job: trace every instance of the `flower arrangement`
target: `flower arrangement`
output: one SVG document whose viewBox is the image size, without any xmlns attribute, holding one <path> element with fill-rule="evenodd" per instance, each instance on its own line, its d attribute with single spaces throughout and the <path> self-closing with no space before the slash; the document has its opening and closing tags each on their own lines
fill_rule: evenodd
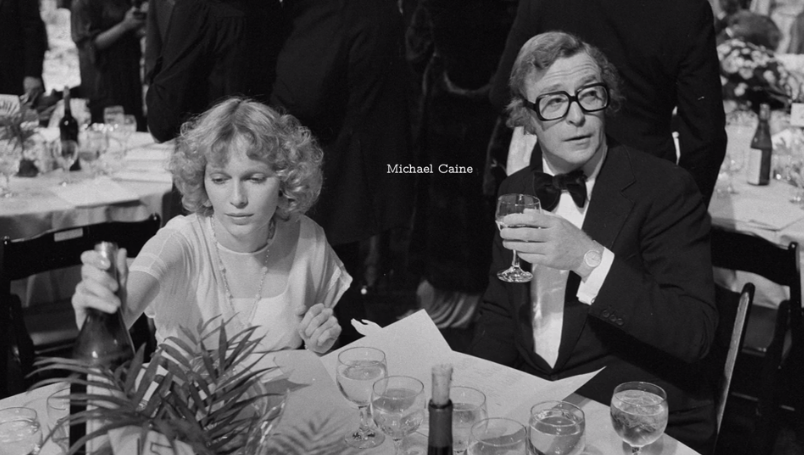
<svg viewBox="0 0 804 455">
<path fill-rule="evenodd" d="M 720 44 L 717 48 L 720 65 L 721 81 L 723 85 L 723 97 L 725 101 L 732 100 L 741 108 L 748 108 L 757 111 L 761 103 L 769 103 L 772 109 L 786 108 L 798 95 L 799 86 L 781 62 L 776 59 L 773 52 L 761 46 L 746 42 L 740 39 L 731 39 Z"/>
<path fill-rule="evenodd" d="M 261 356 L 253 356 L 260 339 L 252 339 L 253 326 L 229 337 L 225 322 L 210 328 L 214 320 L 198 326 L 196 333 L 182 328 L 185 338 L 171 338 L 159 347 L 148 364 L 144 364 L 144 348 L 140 349 L 132 360 L 116 368 L 98 368 L 85 361 L 61 358 L 47 358 L 37 361 L 37 374 L 57 371 L 75 373 L 67 379 L 59 378 L 44 380 L 43 384 L 63 381 L 85 387 L 89 392 L 70 394 L 70 401 L 85 407 L 83 411 L 71 415 L 57 425 L 72 425 L 91 422 L 96 426 L 69 450 L 70 455 L 87 442 L 117 430 L 135 427 L 141 441 L 166 440 L 163 453 L 186 453 L 185 444 L 197 455 L 255 454 L 265 441 L 284 407 L 286 395 L 267 393 L 261 382 L 262 375 L 271 369 L 254 369 Z M 144 453 L 149 444 L 139 443 L 139 454 Z"/>
<path fill-rule="evenodd" d="M 0 114 L 0 145 L 4 150 L 3 155 L 7 161 L 13 160 L 18 162 L 19 174 L 23 176 L 32 176 L 38 173 L 36 163 L 40 158 L 41 154 L 37 148 L 35 138 L 37 134 L 36 129 L 38 125 L 38 115 L 35 110 L 31 109 L 25 104 L 21 103 L 18 108 L 4 114 Z"/>
</svg>

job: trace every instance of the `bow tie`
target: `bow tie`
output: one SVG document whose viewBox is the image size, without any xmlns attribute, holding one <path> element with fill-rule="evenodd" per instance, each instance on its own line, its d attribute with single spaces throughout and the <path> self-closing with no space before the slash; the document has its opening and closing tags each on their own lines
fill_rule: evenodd
<svg viewBox="0 0 804 455">
<path fill-rule="evenodd" d="M 587 199 L 586 178 L 584 173 L 580 168 L 567 174 L 561 174 L 553 176 L 540 171 L 534 171 L 534 190 L 540 201 L 542 209 L 547 211 L 551 211 L 557 206 L 562 191 L 568 191 L 573 200 L 578 207 L 583 208 Z"/>
</svg>

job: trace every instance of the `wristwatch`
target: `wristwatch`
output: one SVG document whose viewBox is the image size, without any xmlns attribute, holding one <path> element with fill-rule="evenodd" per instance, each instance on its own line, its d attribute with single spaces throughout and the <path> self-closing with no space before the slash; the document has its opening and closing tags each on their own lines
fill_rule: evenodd
<svg viewBox="0 0 804 455">
<path fill-rule="evenodd" d="M 584 261 L 587 266 L 593 269 L 600 265 L 602 261 L 602 253 L 595 249 L 591 249 L 585 253 L 584 257 Z"/>
</svg>

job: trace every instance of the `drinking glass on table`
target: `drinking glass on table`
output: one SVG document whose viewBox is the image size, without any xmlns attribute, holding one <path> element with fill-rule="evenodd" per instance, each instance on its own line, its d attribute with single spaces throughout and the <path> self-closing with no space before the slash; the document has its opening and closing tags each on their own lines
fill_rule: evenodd
<svg viewBox="0 0 804 455">
<path fill-rule="evenodd" d="M 123 123 L 124 119 L 125 113 L 123 106 L 117 105 L 105 107 L 104 110 L 104 123 L 114 128 Z"/>
<path fill-rule="evenodd" d="M 22 157 L 22 153 L 20 148 L 15 146 L 8 140 L 0 141 L 0 172 L 5 178 L 5 185 L 0 191 L 0 197 L 6 198 L 15 196 L 17 194 L 10 190 L 10 178 L 19 171 L 20 161 Z"/>
<path fill-rule="evenodd" d="M 520 422 L 505 418 L 488 418 L 478 422 L 471 428 L 471 436 L 472 440 L 468 450 L 469 455 L 526 455 L 526 446 L 527 432 L 524 426 Z"/>
<path fill-rule="evenodd" d="M 521 214 L 534 211 L 536 212 L 540 211 L 540 203 L 539 199 L 533 196 L 524 194 L 508 194 L 498 197 L 495 219 L 499 229 L 520 227 L 515 225 L 506 225 L 504 219 L 507 215 L 514 214 Z M 497 276 L 500 280 L 508 282 L 519 283 L 529 282 L 534 277 L 531 273 L 521 269 L 518 254 L 514 249 L 513 254 L 512 265 L 508 269 L 498 272 Z"/>
<path fill-rule="evenodd" d="M 483 419 L 487 418 L 486 397 L 484 393 L 474 388 L 462 386 L 451 386 L 450 391 L 450 399 L 453 404 L 452 429 L 453 437 L 453 454 L 463 454 L 467 450 L 470 440 L 472 426 Z"/>
<path fill-rule="evenodd" d="M 41 428 L 36 411 L 33 409 L 25 407 L 12 407 L 0 410 L 0 450 L 5 455 L 37 455 L 42 445 L 42 435 Z"/>
<path fill-rule="evenodd" d="M 69 401 L 70 388 L 66 386 L 58 389 L 46 399 L 49 428 L 51 434 L 51 438 L 60 448 L 65 454 L 69 449 L 69 440 L 67 430 L 69 425 L 68 420 L 70 402 Z"/>
<path fill-rule="evenodd" d="M 346 434 L 344 438 L 347 444 L 353 447 L 362 449 L 379 446 L 385 439 L 385 435 L 376 431 L 376 427 L 371 419 L 369 407 L 371 400 L 373 384 L 378 380 L 387 376 L 387 366 L 384 352 L 378 349 L 367 347 L 356 347 L 342 351 L 338 356 L 338 364 L 336 372 L 337 383 L 342 394 L 350 401 L 358 406 L 360 414 L 360 423 L 358 428 Z"/>
<path fill-rule="evenodd" d="M 639 454 L 643 446 L 648 445 L 659 439 L 664 432 L 667 425 L 669 412 L 666 393 L 661 387 L 647 382 L 627 382 L 617 386 L 614 390 L 611 403 L 610 412 L 613 427 L 619 436 L 632 447 L 632 454 Z"/>
<path fill-rule="evenodd" d="M 73 165 L 78 157 L 79 145 L 77 141 L 71 140 L 62 141 L 58 140 L 53 142 L 53 158 L 59 166 L 65 173 L 65 179 L 59 184 L 66 185 L 73 183 L 73 181 L 70 176 L 70 169 Z"/>
<path fill-rule="evenodd" d="M 123 116 L 123 120 L 117 127 L 123 142 L 123 154 L 125 155 L 128 150 L 128 144 L 131 136 L 137 129 L 137 121 L 134 115 L 127 114 Z"/>
<path fill-rule="evenodd" d="M 394 441 L 395 455 L 401 455 L 400 449 L 403 439 L 417 430 L 424 419 L 425 407 L 424 384 L 417 379 L 405 376 L 389 376 L 389 377 L 377 380 L 372 387 L 371 410 L 374 421 L 381 430 Z"/>
<path fill-rule="evenodd" d="M 529 422 L 529 445 L 533 453 L 537 453 L 545 455 L 579 455 L 584 449 L 585 416 L 583 411 L 575 405 L 564 401 L 546 401 L 534 405 L 531 409 L 531 416 Z"/>
</svg>

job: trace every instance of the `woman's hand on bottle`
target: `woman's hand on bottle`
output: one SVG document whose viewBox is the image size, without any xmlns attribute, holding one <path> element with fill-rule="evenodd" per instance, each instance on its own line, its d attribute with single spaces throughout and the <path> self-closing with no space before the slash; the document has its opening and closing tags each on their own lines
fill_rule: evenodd
<svg viewBox="0 0 804 455">
<path fill-rule="evenodd" d="M 330 350 L 338 338 L 341 332 L 341 328 L 335 316 L 332 308 L 326 308 L 321 302 L 312 306 L 303 313 L 304 316 L 299 326 L 299 333 L 305 344 L 306 348 L 318 354 L 323 354 Z"/>
<path fill-rule="evenodd" d="M 119 283 L 106 272 L 109 266 L 109 262 L 97 252 L 93 250 L 83 252 L 81 256 L 82 265 L 81 272 L 81 279 L 72 298 L 72 305 L 75 311 L 76 323 L 80 330 L 86 317 L 86 308 L 92 308 L 109 313 L 113 313 L 121 307 L 121 301 L 117 294 L 118 287 L 122 289 L 121 296 L 125 296 L 125 292 L 128 275 L 127 262 L 127 253 L 125 249 L 119 249 L 117 263 L 119 274 Z"/>
</svg>

